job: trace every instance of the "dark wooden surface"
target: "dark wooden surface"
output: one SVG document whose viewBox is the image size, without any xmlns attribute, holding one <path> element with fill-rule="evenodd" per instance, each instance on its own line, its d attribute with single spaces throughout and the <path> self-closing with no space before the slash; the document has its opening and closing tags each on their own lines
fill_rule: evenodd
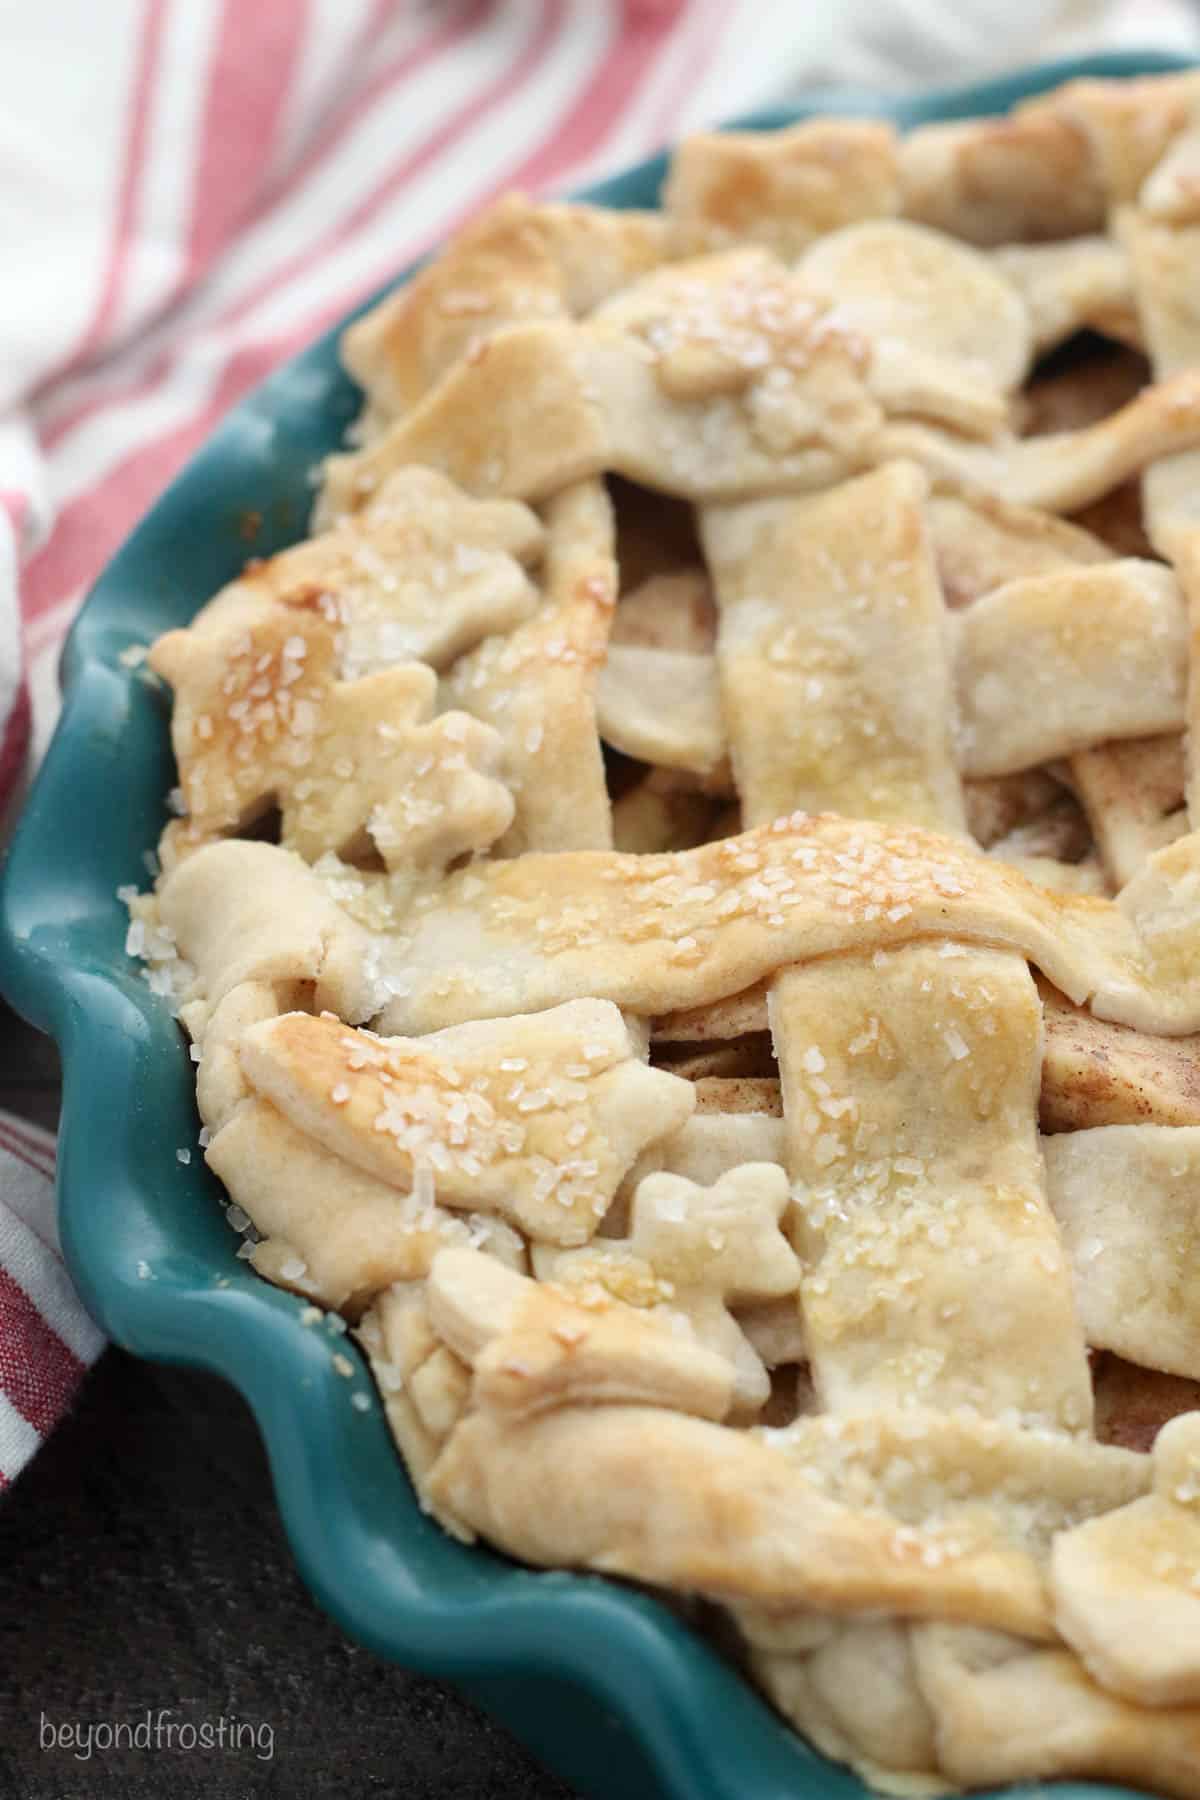
<svg viewBox="0 0 1200 1800">
<path fill-rule="evenodd" d="M 0 1800 L 243 1800 L 243 1795 L 319 1800 L 377 1794 L 412 1800 L 570 1800 L 570 1790 L 540 1768 L 512 1739 L 449 1687 L 394 1668 L 353 1643 L 317 1609 L 294 1570 L 274 1509 L 264 1456 L 250 1413 L 233 1391 L 206 1375 L 149 1365 L 109 1349 L 86 1381 L 73 1411 L 0 1504 Z M 168 1722 L 253 1727 L 257 1738 L 236 1748 L 120 1748 L 80 1755 L 48 1737 L 65 1725 L 156 1719 L 163 1708 Z M 0 1010 L 0 1103 L 52 1126 L 57 1099 L 52 1049 Z"/>
</svg>

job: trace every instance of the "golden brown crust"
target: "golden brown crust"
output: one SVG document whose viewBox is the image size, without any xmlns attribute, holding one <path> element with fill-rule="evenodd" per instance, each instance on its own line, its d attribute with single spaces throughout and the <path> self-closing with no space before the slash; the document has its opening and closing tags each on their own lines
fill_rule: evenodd
<svg viewBox="0 0 1200 1800">
<path fill-rule="evenodd" d="M 900 159 L 903 214 L 981 246 L 1072 237 L 1097 230 L 1104 219 L 1105 193 L 1092 146 L 1081 125 L 1048 109 L 1031 106 L 1006 119 L 991 118 L 919 127 L 903 140 Z"/>
<path fill-rule="evenodd" d="M 960 788 L 949 739 L 951 709 L 943 611 L 923 509 L 926 485 L 918 470 L 898 462 L 852 481 L 817 499 L 760 501 L 703 511 L 702 535 L 713 576 L 720 618 L 717 652 L 722 707 L 747 824 L 767 821 L 798 808 L 836 808 L 856 817 L 893 818 L 955 829 L 962 821 Z M 843 617 L 851 594 L 856 608 L 854 644 L 848 646 Z"/>
<path fill-rule="evenodd" d="M 624 1174 L 647 1143 L 678 1130 L 694 1108 L 689 1084 L 639 1060 L 615 1006 L 582 1001 L 525 1018 L 467 1024 L 417 1039 L 390 1039 L 345 1027 L 336 1017 L 295 1013 L 250 1027 L 241 1038 L 242 1071 L 253 1088 L 332 1154 L 405 1192 L 418 1190 L 423 1178 L 449 1207 L 499 1213 L 535 1237 L 563 1245 L 584 1243 L 594 1232 Z"/>
<path fill-rule="evenodd" d="M 325 472 L 315 536 L 248 570 L 150 655 L 173 689 L 179 784 L 154 895 L 129 895 L 130 948 L 192 1037 L 206 1149 L 259 1274 L 354 1321 L 421 1502 L 449 1530 L 543 1565 L 606 1572 L 726 1607 L 749 1668 L 788 1719 L 883 1792 L 932 1795 L 962 1784 L 1094 1775 L 1200 1800 L 1200 1303 L 1191 1215 L 1200 1157 L 1200 850 L 1185 800 L 1200 567 L 1200 75 L 1069 84 L 997 119 L 915 130 L 818 117 L 777 134 L 701 134 L 676 152 L 661 217 L 503 199 L 344 336 L 344 356 L 367 390 L 363 418 Z"/>
<path fill-rule="evenodd" d="M 498 842 L 497 853 L 508 857 L 543 848 L 607 848 L 612 842 L 611 812 L 596 724 L 597 678 L 603 665 L 617 591 L 612 508 L 600 482 L 590 481 L 565 488 L 547 505 L 543 600 L 532 617 L 507 634 L 492 636 L 458 661 L 443 686 L 444 701 L 475 715 L 499 741 L 506 784 L 513 798 L 513 817 Z"/>
<path fill-rule="evenodd" d="M 954 1783 L 970 1787 L 1072 1775 L 1138 1783 L 1182 1800 L 1195 1800 L 1200 1753 L 1200 1708 L 1146 1710 L 1117 1699 L 1091 1681 L 1075 1657 L 1066 1651 L 1035 1646 L 990 1632 L 966 1632 L 940 1625 L 915 1628 L 913 1639 L 919 1684 L 933 1711 L 940 1766 Z"/>
<path fill-rule="evenodd" d="M 432 264 L 347 329 L 340 345 L 344 361 L 383 418 L 394 417 L 416 404 L 447 368 L 500 327 L 523 320 L 583 314 L 657 261 L 665 249 L 665 228 L 658 216 L 571 205 L 535 206 L 522 196 L 510 193 L 467 227 Z"/>
<path fill-rule="evenodd" d="M 874 219 L 896 212 L 899 201 L 896 135 L 889 125 L 869 120 L 811 119 L 776 133 L 700 133 L 685 139 L 674 154 L 663 197 L 671 243 L 677 252 L 690 253 L 744 241 L 764 244 L 785 258 L 793 258 L 816 238 L 861 219 Z"/>
<path fill-rule="evenodd" d="M 985 1527 L 972 1534 L 950 1513 L 920 1510 L 920 1525 L 905 1524 L 902 1515 L 833 1498 L 783 1444 L 658 1408 L 561 1407 L 526 1420 L 511 1420 L 482 1405 L 455 1429 L 429 1479 L 437 1501 L 509 1553 L 541 1566 L 577 1566 L 771 1609 L 812 1608 L 840 1616 L 871 1611 L 992 1623 L 1037 1639 L 1051 1636 L 1040 1565 L 1025 1544 Z M 1076 1503 L 1104 1511 L 1143 1490 L 1147 1477 L 1140 1459 L 1096 1448 L 1077 1451 L 1062 1441 L 1063 1474 Z M 974 1441 L 1008 1481 L 1021 1447 L 993 1426 L 991 1447 L 964 1421 L 958 1442 Z"/>
</svg>

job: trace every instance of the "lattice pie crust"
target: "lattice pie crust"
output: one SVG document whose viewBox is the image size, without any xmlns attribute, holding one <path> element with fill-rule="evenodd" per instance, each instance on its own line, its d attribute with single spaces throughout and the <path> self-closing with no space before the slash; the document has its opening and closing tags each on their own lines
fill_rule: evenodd
<svg viewBox="0 0 1200 1800">
<path fill-rule="evenodd" d="M 774 134 L 696 136 L 674 155 L 660 214 L 503 200 L 344 336 L 344 360 L 367 394 L 354 446 L 328 461 L 309 539 L 247 570 L 148 657 L 171 691 L 180 790 L 155 893 L 133 899 L 131 941 L 192 1037 L 205 1146 L 256 1269 L 355 1327 L 422 1504 L 462 1539 L 478 1535 L 534 1565 L 588 1569 L 704 1599 L 771 1700 L 821 1748 L 898 1794 L 1076 1774 L 1197 1798 L 1200 1788 L 1200 1096 L 1200 845 L 1192 646 L 1200 609 L 1200 75 L 1075 83 L 993 118 L 894 133 L 881 123 L 822 117 Z"/>
</svg>

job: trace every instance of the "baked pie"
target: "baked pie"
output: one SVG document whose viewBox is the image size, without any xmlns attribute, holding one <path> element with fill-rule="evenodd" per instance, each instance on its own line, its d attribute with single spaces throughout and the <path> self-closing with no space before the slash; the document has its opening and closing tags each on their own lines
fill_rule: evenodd
<svg viewBox="0 0 1200 1800">
<path fill-rule="evenodd" d="M 191 1036 L 205 1146 L 254 1269 L 354 1327 L 422 1505 L 462 1540 L 478 1536 L 533 1565 L 595 1570 L 697 1600 L 773 1702 L 814 1743 L 886 1792 L 915 1794 L 1074 1774 L 1200 1797 L 1200 913 L 1195 642 L 1200 605 L 1200 73 L 1126 82 L 1078 81 L 995 118 L 894 132 L 878 122 L 820 118 L 766 135 L 698 135 L 679 148 L 655 214 L 504 199 L 343 337 L 366 406 L 348 448 L 327 460 L 310 538 L 245 571 L 148 657 L 171 690 L 179 788 L 154 893 L 132 897 L 131 945 Z"/>
</svg>

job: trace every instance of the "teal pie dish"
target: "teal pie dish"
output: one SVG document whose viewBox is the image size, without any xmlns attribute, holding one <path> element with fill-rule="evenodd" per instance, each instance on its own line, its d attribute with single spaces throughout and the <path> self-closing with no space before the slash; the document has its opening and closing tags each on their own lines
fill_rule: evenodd
<svg viewBox="0 0 1200 1800">
<path fill-rule="evenodd" d="M 252 1408 L 266 1444 L 283 1523 L 302 1573 L 319 1602 L 358 1640 L 392 1660 L 455 1681 L 563 1775 L 591 1794 L 707 1800 L 866 1800 L 862 1782 L 809 1749 L 710 1646 L 649 1595 L 597 1578 L 526 1570 L 496 1554 L 454 1542 L 420 1512 L 392 1444 L 364 1362 L 347 1339 L 301 1322 L 302 1302 L 264 1283 L 239 1259 L 197 1144 L 192 1066 L 179 1027 L 124 953 L 126 917 L 116 889 L 147 882 L 145 852 L 159 838 L 174 777 L 165 700 L 120 654 L 184 622 L 254 554 L 267 555 L 303 533 L 315 463 L 339 445 L 360 396 L 337 362 L 335 330 L 277 372 L 230 414 L 106 568 L 81 613 L 63 654 L 64 712 L 8 856 L 0 888 L 0 987 L 15 1009 L 59 1041 L 64 1072 L 58 1191 L 63 1252 L 88 1309 L 109 1337 L 141 1356 L 209 1369 L 234 1384 Z M 1172 55 L 1124 53 L 1045 65 L 973 87 L 899 100 L 845 90 L 742 122 L 772 128 L 817 111 L 887 116 L 901 126 L 996 112 L 1075 75 L 1136 75 L 1187 66 Z M 617 208 L 655 205 L 665 160 L 656 156 L 583 196 Z M 1055 1785 L 1061 1800 L 1099 1800 L 1130 1791 L 1086 1782 Z M 334 1368 L 335 1352 L 352 1358 L 352 1380 Z"/>
</svg>

